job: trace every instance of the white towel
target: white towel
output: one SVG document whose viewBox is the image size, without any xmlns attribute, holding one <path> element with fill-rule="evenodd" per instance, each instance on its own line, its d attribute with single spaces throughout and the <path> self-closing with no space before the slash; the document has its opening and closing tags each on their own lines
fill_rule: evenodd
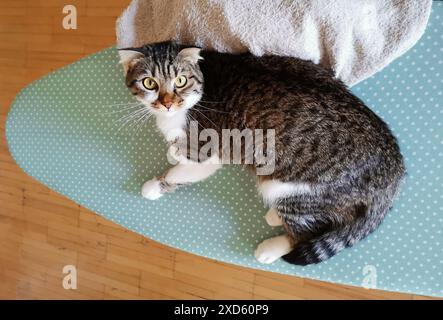
<svg viewBox="0 0 443 320">
<path fill-rule="evenodd" d="M 271 54 L 290 56 L 311 60 L 332 69 L 337 77 L 349 85 L 353 85 L 371 76 L 412 47 L 423 34 L 430 14 L 432 0 L 249 0 L 133 0 L 117 22 L 117 44 L 118 48 L 135 46 L 172 39 L 206 48 L 224 52 L 238 53 L 248 51 L 256 55 Z"/>
</svg>

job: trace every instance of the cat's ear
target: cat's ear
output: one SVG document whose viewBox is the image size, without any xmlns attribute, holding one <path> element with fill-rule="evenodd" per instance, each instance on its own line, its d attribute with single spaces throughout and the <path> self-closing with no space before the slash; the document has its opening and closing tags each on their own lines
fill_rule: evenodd
<svg viewBox="0 0 443 320">
<path fill-rule="evenodd" d="M 145 55 L 141 52 L 130 48 L 126 49 L 126 48 L 123 49 L 118 49 L 118 50 L 120 58 L 119 64 L 120 63 L 123 65 L 125 73 L 126 73 L 129 68 L 133 65 L 136 60 L 143 57 Z"/>
<path fill-rule="evenodd" d="M 177 56 L 180 59 L 184 61 L 187 61 L 194 64 L 198 62 L 198 60 L 203 59 L 200 55 L 201 48 L 193 47 L 189 47 L 191 48 L 185 48 L 180 51 Z"/>
</svg>

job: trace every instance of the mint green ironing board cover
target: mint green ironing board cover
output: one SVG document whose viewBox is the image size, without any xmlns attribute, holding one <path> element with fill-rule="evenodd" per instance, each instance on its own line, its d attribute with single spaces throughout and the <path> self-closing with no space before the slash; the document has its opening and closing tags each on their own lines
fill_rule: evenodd
<svg viewBox="0 0 443 320">
<path fill-rule="evenodd" d="M 126 88 L 115 48 L 106 49 L 59 70 L 31 84 L 19 93 L 8 116 L 6 130 L 8 143 L 14 159 L 28 174 L 74 201 L 127 228 L 155 240 L 188 252 L 238 265 L 332 282 L 361 286 L 366 283 L 379 289 L 443 297 L 443 126 L 443 3 L 436 2 L 426 33 L 416 46 L 381 72 L 351 90 L 360 97 L 388 123 L 399 140 L 406 162 L 409 174 L 399 199 L 381 227 L 365 240 L 321 264 L 302 267 L 278 261 L 270 265 L 259 264 L 252 255 L 258 242 L 282 232 L 280 228 L 267 227 L 263 217 L 267 210 L 256 192 L 254 178 L 238 166 L 228 166 L 206 181 L 181 189 L 154 202 L 143 199 L 140 195 L 140 187 L 148 179 L 163 172 L 169 166 L 166 160 L 166 144 L 155 128 L 153 119 L 141 130 L 126 128 L 120 130 L 118 121 L 126 112 L 116 112 L 133 99 Z"/>
</svg>

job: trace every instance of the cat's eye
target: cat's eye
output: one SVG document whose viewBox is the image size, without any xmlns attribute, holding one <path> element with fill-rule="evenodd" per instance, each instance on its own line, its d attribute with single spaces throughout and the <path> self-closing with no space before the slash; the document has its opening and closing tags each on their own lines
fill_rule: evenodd
<svg viewBox="0 0 443 320">
<path fill-rule="evenodd" d="M 158 84 L 157 83 L 153 78 L 149 77 L 145 78 L 144 78 L 142 82 L 144 87 L 148 90 L 156 90 L 158 88 Z"/>
<path fill-rule="evenodd" d="M 182 76 L 177 77 L 175 80 L 175 85 L 177 88 L 181 88 L 185 86 L 187 82 L 187 78 L 186 77 L 182 75 Z"/>
</svg>

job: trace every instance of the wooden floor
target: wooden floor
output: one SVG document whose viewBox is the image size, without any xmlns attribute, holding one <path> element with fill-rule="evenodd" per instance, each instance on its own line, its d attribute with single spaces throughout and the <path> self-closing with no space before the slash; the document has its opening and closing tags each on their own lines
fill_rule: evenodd
<svg viewBox="0 0 443 320">
<path fill-rule="evenodd" d="M 115 43 L 114 28 L 116 18 L 130 0 L 72 0 L 68 1 L 50 0 L 0 0 L 0 299 L 97 299 L 120 298 L 165 299 L 277 299 L 417 299 L 422 297 L 406 294 L 399 294 L 331 284 L 301 278 L 286 276 L 234 266 L 191 255 L 157 243 L 120 227 L 50 190 L 29 177 L 15 164 L 8 151 L 4 130 L 6 116 L 13 98 L 22 87 L 53 70 Z M 62 8 L 67 3 L 76 5 L 78 12 L 78 30 L 64 30 L 62 26 Z M 76 290 L 67 290 L 62 287 L 64 265 L 76 265 L 78 280 Z"/>
</svg>

